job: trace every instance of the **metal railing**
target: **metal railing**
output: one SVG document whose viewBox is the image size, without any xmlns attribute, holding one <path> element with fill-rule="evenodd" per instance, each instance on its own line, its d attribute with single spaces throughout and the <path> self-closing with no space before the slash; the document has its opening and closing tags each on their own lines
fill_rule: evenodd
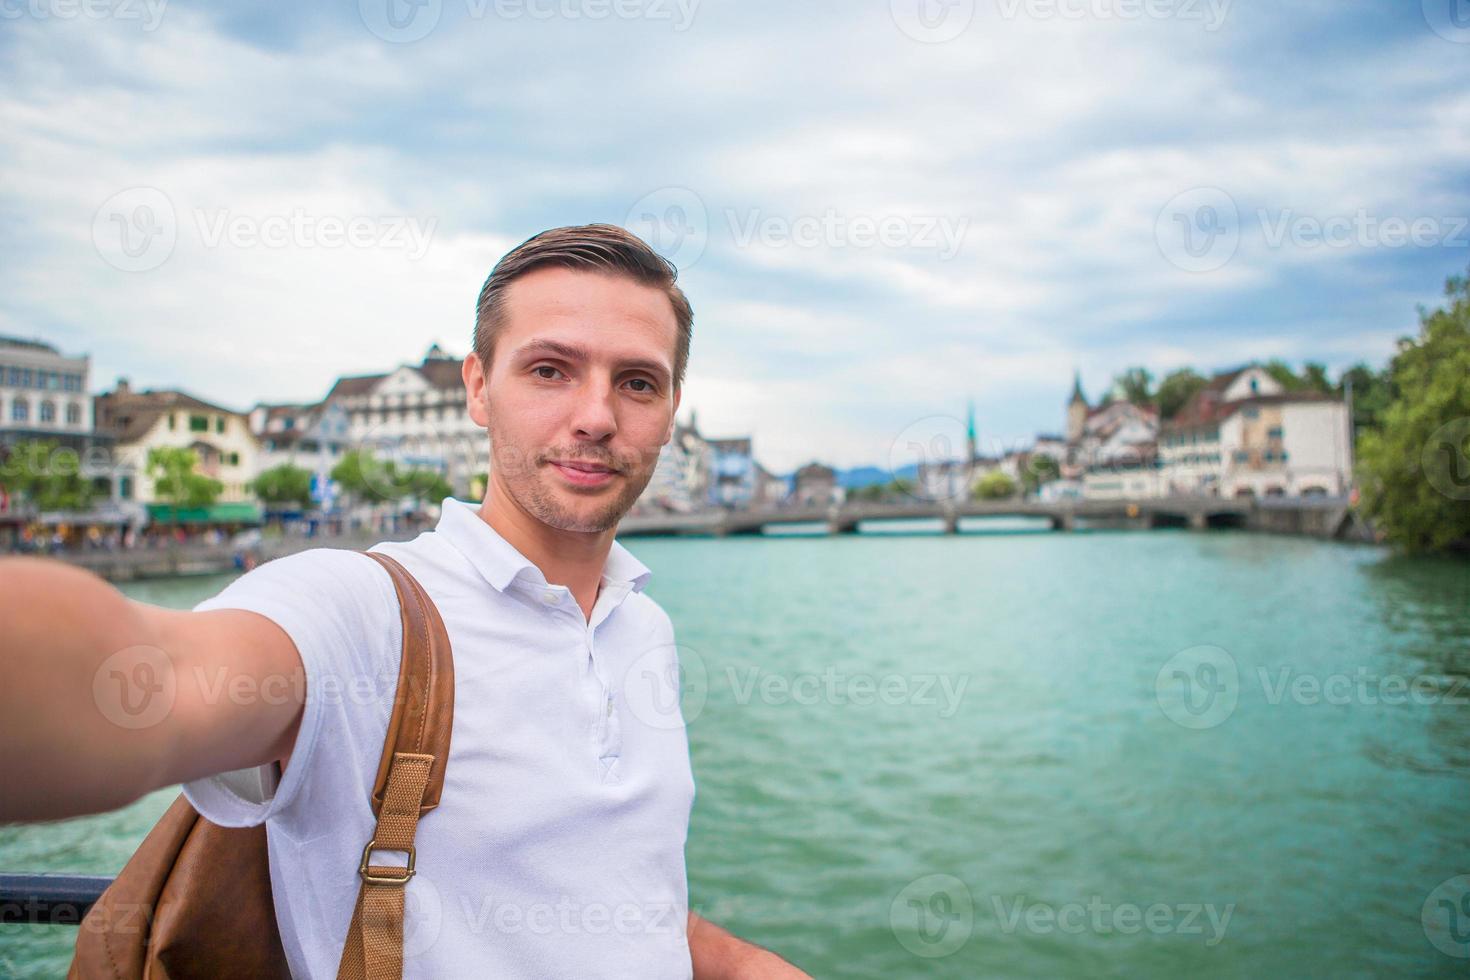
<svg viewBox="0 0 1470 980">
<path fill-rule="evenodd" d="M 27 874 L 17 873 L 0 873 L 0 923 L 19 923 L 65 925 L 78 925 L 106 887 L 113 881 L 113 877 L 54 873 Z"/>
</svg>

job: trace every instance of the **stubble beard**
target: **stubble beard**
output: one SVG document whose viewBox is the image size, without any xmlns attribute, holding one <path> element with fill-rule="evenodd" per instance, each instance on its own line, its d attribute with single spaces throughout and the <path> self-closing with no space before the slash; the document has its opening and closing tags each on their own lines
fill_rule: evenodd
<svg viewBox="0 0 1470 980">
<path fill-rule="evenodd" d="M 653 467 L 635 468 L 631 460 L 626 462 L 616 480 L 616 491 L 610 494 L 607 490 L 598 491 L 599 506 L 591 512 L 567 506 L 565 496 L 585 496 L 575 490 L 559 491 L 552 483 L 558 478 L 550 463 L 542 461 L 540 453 L 514 449 L 512 457 L 516 462 L 506 468 L 502 474 L 504 486 L 514 501 L 534 518 L 551 527 L 571 532 L 598 533 L 613 529 L 633 506 L 651 480 Z M 492 465 L 498 453 L 493 447 L 505 447 L 505 443 L 497 440 L 492 432 Z"/>
</svg>

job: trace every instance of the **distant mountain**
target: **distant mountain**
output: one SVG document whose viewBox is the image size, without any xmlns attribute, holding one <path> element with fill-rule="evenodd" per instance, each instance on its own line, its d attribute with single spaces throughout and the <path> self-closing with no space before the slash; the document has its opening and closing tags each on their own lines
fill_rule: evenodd
<svg viewBox="0 0 1470 980">
<path fill-rule="evenodd" d="M 909 464 L 896 471 L 890 471 L 874 466 L 862 466 L 844 470 L 837 470 L 838 485 L 849 491 L 877 484 L 886 484 L 898 476 L 912 480 L 917 478 L 917 464 Z M 782 478 L 790 484 L 794 479 L 794 472 L 785 474 Z"/>
</svg>

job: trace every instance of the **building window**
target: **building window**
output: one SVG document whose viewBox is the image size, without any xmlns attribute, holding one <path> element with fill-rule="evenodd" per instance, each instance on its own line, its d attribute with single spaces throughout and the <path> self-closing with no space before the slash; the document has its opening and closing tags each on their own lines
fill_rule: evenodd
<svg viewBox="0 0 1470 980">
<path fill-rule="evenodd" d="M 39 422 L 44 423 L 54 423 L 55 419 L 55 403 L 49 400 L 44 400 L 40 403 L 39 410 Z"/>
<path fill-rule="evenodd" d="M 1253 420 L 1259 418 L 1259 408 L 1252 407 L 1244 409 L 1243 414 L 1245 418 Z"/>
<path fill-rule="evenodd" d="M 122 475 L 119 480 L 119 498 L 123 500 L 131 500 L 133 496 L 133 477 L 126 475 Z"/>
<path fill-rule="evenodd" d="M 25 422 L 29 420 L 29 406 L 27 401 L 22 398 L 17 398 L 12 404 L 11 420 L 17 422 Z"/>
<path fill-rule="evenodd" d="M 228 461 L 230 465 L 239 465 L 239 456 L 238 452 L 232 452 L 228 454 Z"/>
<path fill-rule="evenodd" d="M 1283 436 L 1283 429 L 1279 426 L 1269 428 L 1267 433 L 1268 438 L 1280 440 Z"/>
<path fill-rule="evenodd" d="M 225 425 L 224 418 L 221 416 L 215 416 L 215 433 L 220 434 L 224 433 Z"/>
<path fill-rule="evenodd" d="M 174 413 L 169 413 L 167 417 L 168 423 L 168 427 L 172 432 L 176 427 L 176 418 Z"/>
<path fill-rule="evenodd" d="M 77 425 L 81 424 L 81 406 L 75 403 L 69 403 L 66 409 L 66 423 L 69 425 Z"/>
<path fill-rule="evenodd" d="M 201 415 L 191 415 L 189 421 L 189 429 L 193 432 L 208 432 L 208 417 Z"/>
<path fill-rule="evenodd" d="M 33 383 L 32 373 L 32 369 L 22 369 L 21 374 L 21 386 L 26 387 L 31 387 Z"/>
<path fill-rule="evenodd" d="M 1242 450 L 1237 450 L 1234 454 L 1234 460 L 1238 463 L 1246 463 L 1249 459 L 1249 452 Z"/>
</svg>

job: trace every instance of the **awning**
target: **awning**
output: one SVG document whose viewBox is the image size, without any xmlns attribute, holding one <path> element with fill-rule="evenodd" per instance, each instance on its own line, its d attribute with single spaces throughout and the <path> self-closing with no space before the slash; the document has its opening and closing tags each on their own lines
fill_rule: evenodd
<svg viewBox="0 0 1470 980">
<path fill-rule="evenodd" d="M 258 506 L 249 503 L 236 502 L 215 504 L 206 507 L 180 508 L 165 504 L 147 504 L 149 523 L 176 524 L 261 524 L 261 516 Z"/>
</svg>

